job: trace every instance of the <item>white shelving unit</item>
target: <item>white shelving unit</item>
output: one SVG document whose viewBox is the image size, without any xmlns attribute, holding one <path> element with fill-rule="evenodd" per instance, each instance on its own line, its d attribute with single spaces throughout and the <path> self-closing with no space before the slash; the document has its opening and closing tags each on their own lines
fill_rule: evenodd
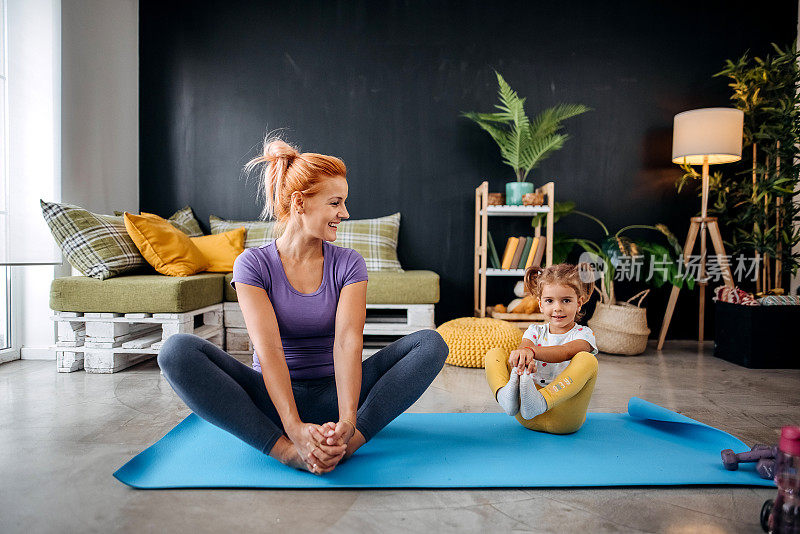
<svg viewBox="0 0 800 534">
<path fill-rule="evenodd" d="M 518 206 L 504 205 L 500 206 L 494 205 L 481 210 L 481 215 L 487 214 L 491 216 L 531 216 L 540 213 L 545 213 L 550 211 L 549 206 L 545 205 L 541 206 Z"/>
<path fill-rule="evenodd" d="M 486 285 L 488 276 L 509 276 L 521 278 L 524 274 L 524 269 L 511 269 L 505 270 L 488 267 L 488 247 L 487 243 L 488 225 L 488 217 L 492 216 L 507 217 L 532 217 L 541 213 L 546 213 L 546 231 L 545 266 L 552 265 L 552 260 L 554 189 L 554 182 L 549 182 L 535 190 L 545 195 L 545 204 L 541 206 L 515 206 L 508 205 L 500 206 L 488 206 L 488 182 L 484 181 L 475 191 L 475 238 L 474 261 L 474 313 L 476 317 L 485 317 L 487 312 L 486 301 Z M 541 236 L 541 223 L 535 227 L 534 234 L 535 238 Z M 505 241 L 494 243 L 499 247 L 504 247 Z M 502 248 L 498 248 L 498 254 L 502 254 Z"/>
<path fill-rule="evenodd" d="M 524 275 L 525 269 L 510 269 L 506 270 L 493 268 L 486 268 L 486 276 L 515 276 L 520 277 Z"/>
</svg>

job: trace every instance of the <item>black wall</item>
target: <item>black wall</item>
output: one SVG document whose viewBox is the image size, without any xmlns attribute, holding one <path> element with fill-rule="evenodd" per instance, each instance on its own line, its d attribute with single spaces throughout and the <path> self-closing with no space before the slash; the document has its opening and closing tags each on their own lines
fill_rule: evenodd
<svg viewBox="0 0 800 534">
<path fill-rule="evenodd" d="M 529 176 L 535 184 L 555 180 L 557 200 L 571 200 L 616 228 L 633 223 L 666 222 L 682 239 L 700 202 L 691 192 L 677 194 L 673 184 L 680 171 L 670 163 L 672 118 L 679 111 L 700 107 L 729 105 L 727 82 L 712 75 L 748 49 L 763 54 L 771 41 L 786 45 L 796 37 L 797 3 L 791 0 L 781 2 L 583 1 L 536 2 L 418 1 L 168 2 L 140 1 L 140 209 L 166 215 L 189 203 L 206 227 L 209 213 L 231 219 L 255 219 L 260 211 L 255 182 L 242 179 L 241 166 L 255 154 L 266 131 L 285 127 L 284 137 L 304 150 L 337 155 L 347 163 L 350 187 L 349 210 L 354 220 L 402 212 L 399 255 L 405 269 L 431 269 L 441 275 L 441 301 L 437 308 L 437 323 L 472 313 L 474 188 L 487 179 L 491 191 L 501 191 L 512 175 L 489 136 L 458 114 L 462 111 L 490 111 L 496 100 L 495 68 L 527 102 L 529 115 L 558 102 L 585 103 L 594 111 L 566 122 L 571 141 Z M 696 336 L 696 294 L 682 294 L 670 337 Z M 530 231 L 524 221 L 492 220 L 490 229 L 498 242 Z M 649 298 L 650 326 L 657 333 L 668 292 L 662 289 Z M 556 229 L 578 236 L 600 237 L 588 222 L 567 218 Z M 510 300 L 509 280 L 490 280 L 490 303 Z"/>
</svg>

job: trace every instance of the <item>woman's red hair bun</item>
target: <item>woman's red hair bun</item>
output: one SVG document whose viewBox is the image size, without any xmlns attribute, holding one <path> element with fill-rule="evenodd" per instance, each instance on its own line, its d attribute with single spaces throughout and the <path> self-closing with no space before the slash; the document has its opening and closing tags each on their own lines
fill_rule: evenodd
<svg viewBox="0 0 800 534">
<path fill-rule="evenodd" d="M 292 160 L 299 155 L 298 151 L 293 147 L 280 139 L 275 139 L 266 146 L 264 151 L 268 161 L 273 162 L 279 159 L 284 159 Z"/>
</svg>

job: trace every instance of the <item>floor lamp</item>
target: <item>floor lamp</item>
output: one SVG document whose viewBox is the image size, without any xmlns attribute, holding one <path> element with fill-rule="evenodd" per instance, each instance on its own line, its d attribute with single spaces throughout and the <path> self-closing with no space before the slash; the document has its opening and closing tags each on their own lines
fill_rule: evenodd
<svg viewBox="0 0 800 534">
<path fill-rule="evenodd" d="M 672 162 L 677 164 L 702 165 L 702 192 L 701 217 L 691 217 L 691 223 L 683 251 L 684 263 L 693 252 L 698 234 L 700 238 L 700 258 L 698 282 L 699 288 L 699 329 L 698 340 L 703 342 L 704 332 L 706 253 L 706 230 L 710 236 L 722 273 L 725 285 L 733 286 L 733 280 L 726 256 L 716 217 L 708 217 L 707 211 L 709 183 L 709 165 L 735 162 L 741 159 L 743 123 L 743 111 L 730 108 L 704 108 L 679 113 L 674 117 Z M 657 351 L 662 349 L 680 289 L 673 285 L 658 340 Z"/>
</svg>

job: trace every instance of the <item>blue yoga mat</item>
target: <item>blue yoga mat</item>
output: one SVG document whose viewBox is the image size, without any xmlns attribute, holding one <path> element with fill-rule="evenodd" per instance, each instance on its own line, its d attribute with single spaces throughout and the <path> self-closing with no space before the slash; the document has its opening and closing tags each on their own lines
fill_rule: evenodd
<svg viewBox="0 0 800 534">
<path fill-rule="evenodd" d="M 408 413 L 401 415 L 348 460 L 326 475 L 318 476 L 288 468 L 192 413 L 164 437 L 120 468 L 113 475 L 124 483 L 140 489 L 217 487 L 280 488 L 411 488 L 616 486 L 639 485 L 739 485 L 772 486 L 773 482 L 759 478 L 752 464 L 745 464 L 737 471 L 724 470 L 719 451 L 728 448 L 738 451 L 750 450 L 743 442 L 724 432 L 636 397 L 630 399 L 627 414 L 591 413 L 580 431 L 569 435 L 553 435 L 527 430 L 506 414 L 446 413 L 434 414 Z"/>
</svg>

